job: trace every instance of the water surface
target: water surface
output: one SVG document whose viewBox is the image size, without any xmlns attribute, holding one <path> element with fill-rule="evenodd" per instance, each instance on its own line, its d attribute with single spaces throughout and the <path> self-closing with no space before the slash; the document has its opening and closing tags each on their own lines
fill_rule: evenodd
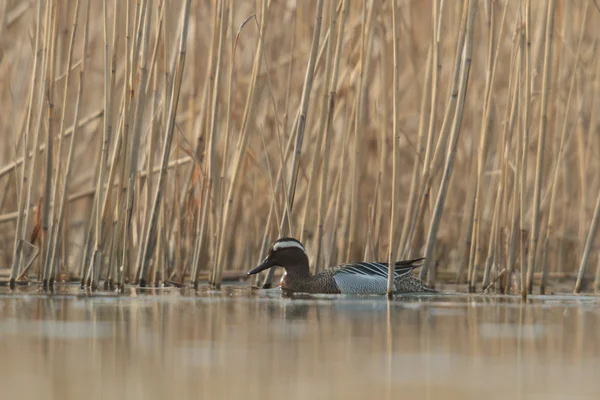
<svg viewBox="0 0 600 400">
<path fill-rule="evenodd" d="M 0 380 L 5 398 L 78 399 L 378 399 L 600 399 L 600 338 L 600 299 L 596 297 L 538 296 L 524 304 L 516 297 L 464 295 L 406 296 L 389 302 L 379 297 L 308 296 L 282 297 L 279 290 L 255 291 L 236 286 L 217 291 L 183 291 L 175 289 L 133 291 L 121 296 L 109 293 L 91 296 L 71 287 L 49 296 L 31 287 L 11 293 L 5 288 L 0 288 Z"/>
</svg>

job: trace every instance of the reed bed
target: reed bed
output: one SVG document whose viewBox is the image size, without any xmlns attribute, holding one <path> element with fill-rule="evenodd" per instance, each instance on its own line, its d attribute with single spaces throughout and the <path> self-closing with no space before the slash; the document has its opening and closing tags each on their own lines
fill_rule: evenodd
<svg viewBox="0 0 600 400">
<path fill-rule="evenodd" d="M 600 11 L 592 1 L 543 0 L 377 1 L 322 0 L 285 2 L 229 0 L 66 0 L 28 1 L 6 0 L 0 3 L 0 252 L 0 264 L 10 285 L 35 281 L 49 287 L 58 281 L 77 281 L 87 287 L 121 288 L 125 285 L 221 285 L 224 279 L 239 278 L 262 257 L 271 241 L 286 234 L 303 239 L 310 253 L 314 270 L 350 260 L 428 257 L 420 275 L 431 284 L 455 284 L 470 291 L 517 293 L 551 292 L 567 287 L 576 292 L 596 290 L 600 285 L 600 261 L 595 240 L 600 214 L 600 64 L 597 57 L 600 32 Z M 253 282 L 269 287 L 273 273 Z"/>
</svg>

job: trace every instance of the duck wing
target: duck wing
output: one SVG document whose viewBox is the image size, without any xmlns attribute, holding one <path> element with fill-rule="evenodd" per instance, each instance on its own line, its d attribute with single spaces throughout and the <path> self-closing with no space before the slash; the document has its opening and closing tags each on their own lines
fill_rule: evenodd
<svg viewBox="0 0 600 400">
<path fill-rule="evenodd" d="M 379 262 L 355 262 L 342 265 L 336 268 L 333 275 L 343 274 L 383 279 L 387 280 L 389 268 L 388 267 L 389 263 Z M 415 269 L 421 266 L 421 262 L 425 259 L 422 258 L 417 259 L 397 261 L 394 268 L 394 276 L 395 280 L 403 277 L 410 273 Z"/>
</svg>

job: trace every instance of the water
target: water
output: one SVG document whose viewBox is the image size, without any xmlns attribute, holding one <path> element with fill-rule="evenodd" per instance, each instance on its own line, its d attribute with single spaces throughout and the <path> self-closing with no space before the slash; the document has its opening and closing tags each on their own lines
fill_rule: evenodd
<svg viewBox="0 0 600 400">
<path fill-rule="evenodd" d="M 126 295 L 103 294 L 90 297 L 74 288 L 49 296 L 30 288 L 9 294 L 6 288 L 0 289 L 0 378 L 4 398 L 32 399 L 324 399 L 600 399 L 600 339 L 600 297 L 538 296 L 525 304 L 513 297 L 446 295 L 405 297 L 389 302 L 379 297 L 301 296 L 286 299 L 276 290 L 252 292 L 243 287 L 228 287 L 220 292 L 204 289 L 197 293 L 172 289 L 131 292 Z"/>
</svg>

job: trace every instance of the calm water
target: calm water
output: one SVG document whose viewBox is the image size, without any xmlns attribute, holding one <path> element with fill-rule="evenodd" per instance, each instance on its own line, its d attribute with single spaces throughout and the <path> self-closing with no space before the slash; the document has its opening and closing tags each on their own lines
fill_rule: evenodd
<svg viewBox="0 0 600 400">
<path fill-rule="evenodd" d="M 563 296 L 537 297 L 523 305 L 518 298 L 457 295 L 401 298 L 388 303 L 384 298 L 310 297 L 282 298 L 278 290 L 253 292 L 241 287 L 229 287 L 220 292 L 201 291 L 197 293 L 174 290 L 151 290 L 119 296 L 108 294 L 91 297 L 72 289 L 49 297 L 30 288 L 10 295 L 7 288 L 0 289 L 0 380 L 4 398 L 77 399 L 397 399 L 600 399 L 600 298 Z"/>
</svg>

